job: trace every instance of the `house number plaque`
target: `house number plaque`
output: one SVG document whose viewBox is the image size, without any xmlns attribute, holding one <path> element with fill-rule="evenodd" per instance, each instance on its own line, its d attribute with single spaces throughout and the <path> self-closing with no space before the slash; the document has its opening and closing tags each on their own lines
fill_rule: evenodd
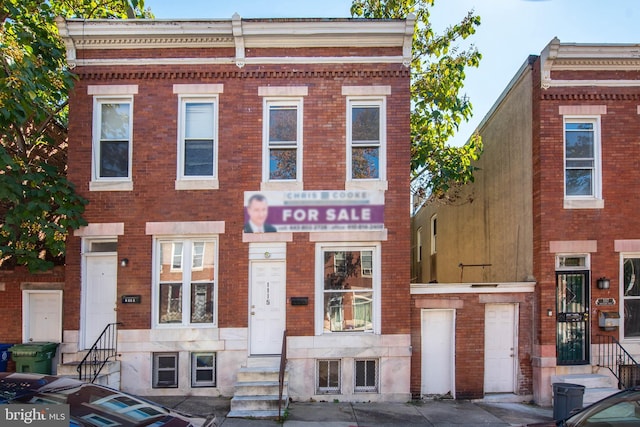
<svg viewBox="0 0 640 427">
<path fill-rule="evenodd" d="M 266 284 L 266 305 L 270 305 L 270 284 L 268 281 Z"/>
<path fill-rule="evenodd" d="M 132 304 L 130 303 L 136 304 L 140 304 L 141 302 L 141 295 L 123 295 L 121 299 L 122 304 Z"/>
</svg>

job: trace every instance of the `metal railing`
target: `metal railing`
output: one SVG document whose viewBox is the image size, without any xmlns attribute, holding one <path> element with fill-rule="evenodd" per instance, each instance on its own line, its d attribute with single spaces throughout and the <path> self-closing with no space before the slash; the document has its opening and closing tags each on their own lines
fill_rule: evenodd
<svg viewBox="0 0 640 427">
<path fill-rule="evenodd" d="M 278 379 L 279 383 L 278 406 L 278 419 L 281 423 L 283 421 L 282 412 L 282 399 L 284 384 L 285 373 L 287 361 L 287 344 L 286 346 L 287 333 L 286 328 L 283 332 L 282 346 Z"/>
<path fill-rule="evenodd" d="M 596 358 L 597 366 L 608 368 L 618 381 L 618 388 L 623 389 L 635 386 L 640 384 L 640 365 L 624 348 L 616 338 L 608 335 L 595 335 L 595 344 L 597 344 L 597 354 Z"/>
<path fill-rule="evenodd" d="M 122 325 L 121 322 L 108 324 L 78 366 L 77 371 L 79 376 L 79 380 L 83 381 L 94 382 L 109 359 L 117 355 L 117 325 Z"/>
</svg>

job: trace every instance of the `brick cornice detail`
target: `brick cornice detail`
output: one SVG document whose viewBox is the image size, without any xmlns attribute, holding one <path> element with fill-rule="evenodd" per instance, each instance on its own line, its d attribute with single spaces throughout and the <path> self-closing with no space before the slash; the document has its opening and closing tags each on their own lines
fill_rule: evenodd
<svg viewBox="0 0 640 427">
<path fill-rule="evenodd" d="M 233 71 L 117 71 L 97 71 L 77 72 L 78 76 L 85 80 L 135 80 L 142 79 L 146 80 L 181 79 L 191 80 L 196 79 L 279 79 L 302 78 L 404 78 L 410 75 L 410 70 L 405 68 L 397 70 L 323 70 L 318 71 L 312 70 L 276 70 L 266 71 L 262 70 L 250 71 L 243 70 Z"/>
<path fill-rule="evenodd" d="M 640 100 L 640 93 L 558 93 L 542 92 L 541 97 L 542 100 L 585 101 L 635 101 Z"/>
</svg>

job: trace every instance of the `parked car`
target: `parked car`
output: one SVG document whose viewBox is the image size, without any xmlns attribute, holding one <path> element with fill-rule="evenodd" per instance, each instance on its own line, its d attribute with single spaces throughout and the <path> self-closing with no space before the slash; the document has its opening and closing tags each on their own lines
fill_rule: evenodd
<svg viewBox="0 0 640 427">
<path fill-rule="evenodd" d="M 70 426 L 102 426 L 111 425 L 126 426 L 207 427 L 216 426 L 215 414 L 204 417 L 185 414 L 162 406 L 146 399 L 96 384 L 86 383 L 72 378 L 41 374 L 0 372 L 0 404 L 43 404 L 48 405 L 69 404 Z"/>
<path fill-rule="evenodd" d="M 584 408 L 562 420 L 554 421 L 543 423 L 529 424 L 527 427 L 623 427 L 640 426 L 640 386 L 636 386 L 622 391 L 607 397 Z"/>
</svg>

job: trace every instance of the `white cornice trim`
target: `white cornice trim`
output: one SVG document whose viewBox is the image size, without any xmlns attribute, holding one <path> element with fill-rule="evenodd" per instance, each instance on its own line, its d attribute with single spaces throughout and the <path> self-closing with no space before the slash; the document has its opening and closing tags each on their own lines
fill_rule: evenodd
<svg viewBox="0 0 640 427">
<path fill-rule="evenodd" d="M 615 87 L 635 87 L 640 86 L 640 80 L 552 80 L 551 75 L 552 71 L 640 71 L 640 44 L 592 44 L 560 43 L 559 38 L 554 38 L 545 48 L 540 55 L 541 77 L 541 87 L 545 89 L 552 87 L 571 87 L 592 86 Z"/>
<path fill-rule="evenodd" d="M 90 20 L 57 18 L 56 22 L 67 51 L 67 62 L 71 66 L 92 64 L 79 58 L 77 50 L 106 49 L 121 50 L 130 49 L 205 48 L 235 47 L 235 57 L 230 61 L 240 67 L 250 63 L 303 63 L 291 58 L 246 58 L 246 50 L 254 48 L 317 48 L 321 47 L 338 48 L 381 48 L 394 47 L 403 49 L 401 59 L 365 61 L 355 62 L 398 62 L 409 66 L 411 57 L 411 45 L 416 17 L 411 15 L 405 20 L 392 20 L 349 18 L 305 19 L 243 19 L 235 13 L 231 20 L 149 20 L 145 19 L 123 20 Z M 117 65 L 113 62 L 102 65 Z M 225 64 L 229 59 L 221 59 Z"/>
<path fill-rule="evenodd" d="M 416 295 L 454 294 L 473 294 L 496 293 L 529 293 L 535 291 L 536 282 L 503 282 L 499 283 L 458 283 L 436 284 L 410 284 L 410 295 Z"/>
<path fill-rule="evenodd" d="M 549 79 L 546 83 L 546 87 L 592 87 L 590 86 L 599 87 L 640 87 L 640 80 L 553 80 Z"/>
<path fill-rule="evenodd" d="M 237 58 L 144 58 L 142 59 L 137 58 L 133 59 L 76 59 L 76 66 L 135 66 L 168 65 L 223 65 L 236 64 Z M 352 64 L 383 63 L 404 63 L 404 58 L 400 56 L 369 56 L 365 57 L 268 57 L 244 58 L 243 65 L 286 64 L 339 64 L 348 63 Z"/>
</svg>

